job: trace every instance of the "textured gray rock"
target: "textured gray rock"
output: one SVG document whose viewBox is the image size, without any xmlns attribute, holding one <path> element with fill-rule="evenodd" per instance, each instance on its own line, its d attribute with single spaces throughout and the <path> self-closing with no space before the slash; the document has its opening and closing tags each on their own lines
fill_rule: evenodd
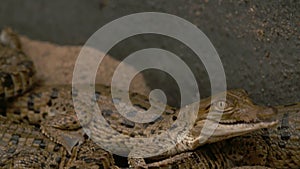
<svg viewBox="0 0 300 169">
<path fill-rule="evenodd" d="M 300 59 L 299 55 L 300 35 L 299 31 L 300 1 L 262 1 L 256 0 L 252 1 L 244 0 L 235 1 L 181 0 L 172 1 L 166 0 L 148 0 L 144 1 L 130 0 L 123 1 L 113 0 L 94 0 L 86 1 L 76 0 L 70 1 L 64 0 L 42 1 L 2 0 L 0 7 L 0 27 L 7 25 L 14 27 L 17 31 L 34 39 L 44 40 L 62 44 L 83 44 L 91 34 L 106 23 L 121 16 L 137 12 L 150 11 L 164 12 L 177 15 L 188 20 L 199 27 L 209 38 L 217 49 L 223 63 L 227 77 L 228 88 L 243 88 L 248 90 L 251 96 L 257 103 L 266 104 L 283 104 L 300 101 Z M 157 47 L 172 51 L 178 55 L 189 64 L 196 76 L 200 87 L 201 96 L 209 96 L 210 85 L 204 67 L 188 48 L 179 42 L 159 36 L 146 35 L 130 38 L 114 47 L 110 53 L 114 57 L 120 59 L 137 50 L 148 47 Z M 174 104 L 178 103 L 178 89 L 175 82 L 165 74 L 154 71 L 145 72 L 147 83 L 151 88 L 164 88 L 168 93 L 168 100 Z"/>
</svg>

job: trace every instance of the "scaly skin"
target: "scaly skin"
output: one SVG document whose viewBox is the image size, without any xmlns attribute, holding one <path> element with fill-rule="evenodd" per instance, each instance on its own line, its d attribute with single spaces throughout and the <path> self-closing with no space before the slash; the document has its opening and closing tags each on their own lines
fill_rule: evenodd
<svg viewBox="0 0 300 169">
<path fill-rule="evenodd" d="M 14 103 L 3 106 L 6 110 L 1 113 L 17 121 L 27 121 L 32 124 L 36 124 L 40 125 L 43 132 L 54 141 L 61 144 L 69 154 L 72 154 L 74 146 L 78 144 L 86 145 L 81 126 L 85 126 L 91 133 L 90 137 L 101 142 L 107 143 L 117 151 L 121 148 L 115 145 L 110 138 L 107 132 L 107 127 L 100 127 L 96 125 L 100 122 L 93 114 L 94 110 L 88 106 L 83 105 L 77 115 L 81 117 L 79 122 L 74 110 L 71 98 L 80 100 L 84 98 L 77 96 L 76 92 L 71 93 L 71 88 L 42 87 L 36 89 L 22 97 L 16 99 Z M 253 104 L 243 90 L 228 91 L 226 103 L 222 98 L 223 94 L 217 95 L 202 101 L 197 114 L 189 118 L 197 120 L 188 127 L 188 133 L 174 147 L 163 154 L 155 157 L 158 158 L 163 158 L 180 153 L 193 150 L 202 145 L 215 142 L 248 133 L 262 128 L 269 127 L 276 123 L 269 118 L 273 116 L 275 112 L 270 108 L 260 107 Z M 22 52 L 18 37 L 16 34 L 9 29 L 5 29 L 0 36 L 1 45 L 0 52 L 0 79 L 2 83 L 0 86 L 0 99 L 4 100 L 21 94 L 28 90 L 33 83 L 35 71 L 32 61 Z M 138 145 L 130 145 L 130 138 L 148 138 L 154 135 L 165 132 L 167 129 L 178 130 L 178 126 L 171 125 L 179 118 L 179 110 L 167 106 L 161 117 L 157 119 L 152 123 L 147 124 L 135 123 L 124 118 L 117 112 L 112 101 L 109 87 L 100 87 L 100 92 L 93 96 L 85 96 L 84 99 L 91 99 L 100 106 L 102 114 L 113 129 L 128 137 L 117 138 L 124 140 L 124 151 L 126 155 Z M 139 113 L 150 107 L 149 102 L 146 97 L 140 96 L 135 94 L 131 94 L 131 98 L 138 111 L 132 114 Z M 14 159 L 21 157 L 27 162 L 31 157 L 34 158 L 31 151 L 25 150 L 13 155 Z M 212 136 L 206 140 L 207 135 L 211 129 L 202 132 L 203 126 L 205 122 L 209 122 L 217 127 Z M 49 151 L 41 151 L 37 158 L 42 158 L 48 155 Z M 119 103 L 124 109 L 128 108 L 128 104 L 119 99 Z M 216 115 L 222 113 L 222 117 L 219 124 Z M 159 149 L 163 149 L 166 143 L 162 143 L 157 145 Z M 215 113 L 213 116 L 208 116 L 209 109 Z M 190 114 L 188 110 L 182 114 Z M 146 154 L 151 153 L 143 151 L 142 153 Z M 192 108 L 193 104 L 186 106 Z M 105 138 L 98 136 L 106 136 Z"/>
<path fill-rule="evenodd" d="M 55 155 L 53 160 L 51 157 L 47 161 L 46 157 L 52 153 L 49 152 L 54 152 L 54 154 L 64 154 L 62 146 L 58 145 L 47 138 L 41 133 L 40 133 L 39 129 L 33 126 L 23 125 L 17 125 L 10 122 L 5 118 L 0 116 L 0 132 L 1 130 L 0 139 L 0 147 L 1 151 L 0 155 L 1 159 L 0 164 L 0 168 L 21 168 L 32 167 L 41 168 L 44 163 L 52 165 L 56 168 L 60 165 L 60 161 L 55 162 Z M 38 161 L 35 162 L 31 157 L 34 157 L 38 159 Z M 29 165 L 32 161 L 33 165 Z M 30 154 L 34 155 L 35 156 L 30 156 Z M 39 160 L 41 163 L 38 163 Z"/>
<path fill-rule="evenodd" d="M 19 38 L 10 28 L 5 28 L 7 29 L 3 29 L 0 35 L 0 93 L 0 101 L 15 96 L 19 95 L 23 93 L 29 89 L 32 85 L 34 81 L 35 69 L 34 65 L 31 59 L 27 55 L 22 52 L 21 48 L 21 44 Z"/>
<path fill-rule="evenodd" d="M 180 169 L 189 168 L 212 168 L 221 169 L 225 168 L 244 169 L 253 169 L 276 168 L 280 169 L 287 168 L 300 168 L 300 103 L 282 106 L 277 106 L 278 114 L 276 118 L 280 121 L 276 126 L 269 128 L 263 129 L 247 134 L 201 147 L 191 152 L 182 153 L 162 161 L 154 162 L 143 165 L 143 168 L 170 168 L 172 167 Z"/>
<path fill-rule="evenodd" d="M 110 153 L 106 152 L 90 140 L 86 140 L 83 144 L 78 147 L 75 147 L 70 155 L 68 155 L 67 150 L 62 146 L 52 141 L 42 134 L 39 129 L 33 126 L 24 124 L 14 124 L 6 118 L 0 116 L 0 168 L 69 168 L 75 166 L 78 168 L 94 167 L 95 168 L 115 168 L 113 159 Z"/>
<path fill-rule="evenodd" d="M 243 90 L 233 90 L 227 92 L 227 101 L 220 100 L 220 95 L 201 100 L 196 120 L 191 129 L 185 138 L 174 146 L 174 148 L 161 155 L 152 158 L 161 159 L 187 151 L 191 151 L 202 145 L 219 141 L 254 131 L 263 128 L 269 127 L 276 124 L 271 118 L 275 113 L 273 109 L 254 105 Z M 108 144 L 117 151 L 120 147 L 113 144 L 110 139 L 96 137 L 99 135 L 108 136 L 106 128 L 102 128 L 97 125 L 90 125 L 90 123 L 99 124 L 97 118 L 91 117 L 91 114 L 85 111 L 87 119 L 79 124 L 74 111 L 71 98 L 73 94 L 75 99 L 79 99 L 76 92 L 71 93 L 71 89 L 67 87 L 58 86 L 60 87 L 39 87 L 34 89 L 29 93 L 15 99 L 13 103 L 6 106 L 6 116 L 17 121 L 26 121 L 34 124 L 42 122 L 41 128 L 46 135 L 60 143 L 70 151 L 77 142 L 83 142 L 81 125 L 83 125 L 91 131 L 91 138 L 94 140 L 99 140 Z M 98 86 L 96 96 L 88 96 L 87 99 L 91 99 L 98 104 L 103 116 L 113 129 L 127 136 L 137 138 L 150 137 L 156 134 L 166 132 L 176 120 L 180 110 L 167 106 L 161 117 L 152 123 L 145 124 L 139 123 L 135 123 L 126 119 L 118 113 L 112 101 L 110 93 L 110 88 L 105 86 Z M 200 142 L 205 136 L 205 132 L 200 135 L 203 124 L 207 121 L 217 124 L 216 120 L 213 116 L 207 119 L 207 113 L 211 110 L 217 113 L 221 112 L 221 107 L 225 110 L 219 123 L 212 136 L 204 142 Z M 132 93 L 131 97 L 133 104 L 140 112 L 150 107 L 149 103 L 146 97 Z M 123 137 L 127 147 L 127 152 L 134 148 L 135 145 L 126 144 L 126 137 Z M 158 145 L 164 148 L 164 144 Z M 120 105 L 123 100 L 119 100 Z M 88 112 L 94 112 L 93 109 Z"/>
<path fill-rule="evenodd" d="M 111 155 L 89 140 L 87 140 L 80 146 L 75 147 L 71 150 L 64 147 L 54 142 L 41 133 L 40 129 L 23 123 L 19 124 L 13 124 L 10 120 L 0 116 L 0 168 L 86 168 L 112 168 L 114 161 Z M 6 114 L 5 110 L 6 104 L 12 101 L 14 97 L 23 94 L 31 88 L 35 80 L 35 68 L 32 61 L 22 50 L 21 43 L 18 35 L 9 28 L 2 29 L 0 36 L 0 97 L 1 113 Z M 71 134 L 65 137 L 65 139 L 72 138 Z M 28 108 L 32 107 L 29 103 Z M 41 122 L 41 120 L 35 123 L 36 124 Z"/>
<path fill-rule="evenodd" d="M 258 165 L 281 169 L 286 168 L 300 168 L 300 103 L 282 106 L 277 106 L 278 112 L 278 117 L 279 123 L 275 126 L 271 128 L 257 131 L 246 135 L 227 140 L 225 144 L 233 145 L 226 147 L 225 152 L 236 165 Z"/>
</svg>

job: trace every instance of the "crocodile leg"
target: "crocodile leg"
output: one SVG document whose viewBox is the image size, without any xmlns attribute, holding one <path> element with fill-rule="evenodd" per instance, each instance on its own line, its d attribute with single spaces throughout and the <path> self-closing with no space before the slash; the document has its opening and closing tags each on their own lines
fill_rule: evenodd
<svg viewBox="0 0 300 169">
<path fill-rule="evenodd" d="M 72 148 L 76 146 L 75 145 L 79 146 L 83 143 L 85 139 L 84 136 L 84 132 L 81 127 L 79 123 L 75 114 L 71 114 L 67 116 L 65 115 L 59 115 L 51 118 L 50 117 L 48 121 L 43 121 L 40 128 L 43 133 L 53 141 L 58 143 L 64 146 L 71 155 Z"/>
<path fill-rule="evenodd" d="M 156 162 L 149 163 L 145 165 L 131 166 L 133 168 L 147 168 L 152 169 L 157 168 L 161 169 L 166 168 L 171 168 L 184 169 L 188 168 L 201 169 L 209 169 L 207 168 L 221 169 L 230 168 L 234 166 L 233 163 L 224 156 L 225 155 L 221 153 L 221 145 L 217 144 L 212 145 L 214 146 L 204 146 L 198 149 L 191 152 L 187 152 L 179 154 L 167 159 Z"/>
</svg>

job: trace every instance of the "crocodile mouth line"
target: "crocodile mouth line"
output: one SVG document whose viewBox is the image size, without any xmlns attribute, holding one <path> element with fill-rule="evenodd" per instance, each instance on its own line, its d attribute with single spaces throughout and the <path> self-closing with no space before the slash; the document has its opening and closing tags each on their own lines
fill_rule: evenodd
<svg viewBox="0 0 300 169">
<path fill-rule="evenodd" d="M 253 131 L 264 128 L 268 128 L 276 125 L 277 123 L 278 125 L 278 121 L 274 121 L 270 122 L 256 122 L 248 123 L 250 122 L 232 123 L 220 123 L 214 122 L 217 123 L 217 126 L 214 131 L 214 137 L 222 137 L 226 136 L 227 138 L 231 138 L 231 137 L 240 135 L 244 133 L 249 133 L 247 132 Z M 210 126 L 209 129 L 212 129 Z"/>
<path fill-rule="evenodd" d="M 253 126 L 251 127 L 258 126 L 268 126 L 276 124 L 279 121 L 251 121 L 235 120 L 218 121 L 210 119 L 208 119 L 214 123 L 219 123 L 217 124 L 223 127 L 227 127 L 242 126 Z"/>
<path fill-rule="evenodd" d="M 245 121 L 241 121 L 231 120 L 229 121 L 220 121 L 217 123 L 224 125 L 232 125 L 247 124 L 253 124 L 260 123 L 262 122 L 256 121 L 257 122 L 251 121 L 247 122 Z"/>
</svg>

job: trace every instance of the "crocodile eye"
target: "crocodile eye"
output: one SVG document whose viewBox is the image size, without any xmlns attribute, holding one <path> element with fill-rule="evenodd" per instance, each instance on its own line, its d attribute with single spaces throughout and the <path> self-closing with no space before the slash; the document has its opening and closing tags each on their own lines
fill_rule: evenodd
<svg viewBox="0 0 300 169">
<path fill-rule="evenodd" d="M 219 111 L 225 111 L 228 107 L 228 103 L 227 105 L 226 101 L 220 100 L 222 101 L 217 101 L 215 104 L 215 108 Z"/>
</svg>

